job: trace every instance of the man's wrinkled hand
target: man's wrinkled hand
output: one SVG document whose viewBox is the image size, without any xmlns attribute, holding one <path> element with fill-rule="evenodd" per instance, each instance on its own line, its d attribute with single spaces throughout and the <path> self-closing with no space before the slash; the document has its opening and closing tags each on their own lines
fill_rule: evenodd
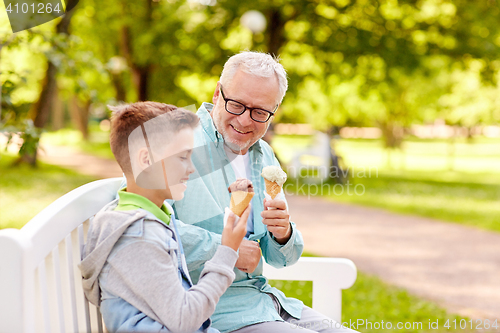
<svg viewBox="0 0 500 333">
<path fill-rule="evenodd" d="M 262 222 L 266 225 L 268 230 L 274 237 L 279 244 L 286 244 L 290 238 L 292 231 L 291 229 L 289 213 L 288 213 L 285 201 L 281 200 L 270 200 L 264 199 L 264 210 L 261 214 L 262 218 L 263 218 Z M 268 210 L 267 207 L 274 208 Z"/>
<path fill-rule="evenodd" d="M 239 257 L 235 265 L 235 267 L 242 271 L 246 273 L 250 273 L 254 272 L 258 265 L 261 259 L 261 252 L 259 244 L 257 242 L 244 239 L 241 243 L 239 250 Z"/>
</svg>

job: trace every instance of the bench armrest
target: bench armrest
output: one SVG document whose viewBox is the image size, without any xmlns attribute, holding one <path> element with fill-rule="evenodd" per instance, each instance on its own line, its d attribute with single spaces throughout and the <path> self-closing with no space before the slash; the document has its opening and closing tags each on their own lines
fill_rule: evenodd
<svg viewBox="0 0 500 333">
<path fill-rule="evenodd" d="M 357 273 L 356 267 L 350 259 L 336 258 L 301 257 L 296 264 L 286 267 L 278 269 L 264 263 L 264 274 L 268 279 L 279 280 L 313 281 L 313 287 L 312 296 L 313 302 L 312 307 L 317 311 L 339 322 L 341 321 L 341 311 L 342 305 L 341 290 L 350 288 L 354 283 L 356 279 Z"/>
</svg>

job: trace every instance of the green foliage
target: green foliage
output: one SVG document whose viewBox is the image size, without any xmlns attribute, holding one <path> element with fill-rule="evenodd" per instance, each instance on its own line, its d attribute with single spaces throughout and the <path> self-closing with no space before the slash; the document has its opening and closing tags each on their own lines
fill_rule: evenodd
<svg viewBox="0 0 500 333">
<path fill-rule="evenodd" d="M 285 25 L 288 41 L 282 49 L 283 62 L 289 71 L 292 90 L 282 109 L 282 120 L 313 123 L 316 128 L 324 130 L 331 126 L 355 125 L 378 126 L 383 130 L 386 146 L 398 147 L 404 133 L 400 130 L 412 123 L 426 122 L 443 117 L 448 123 L 467 126 L 498 121 L 498 74 L 498 53 L 491 50 L 498 50 L 498 8 L 494 1 L 486 1 L 479 4 L 468 2 L 430 1 L 369 1 L 321 2 L 314 7 L 314 12 L 303 11 Z M 487 19 L 483 21 L 476 15 L 486 15 Z M 475 28 L 475 33 L 468 30 L 472 24 Z"/>
<path fill-rule="evenodd" d="M 67 99 L 76 94 L 80 100 L 92 104 L 102 118 L 105 104 L 120 101 L 134 102 L 139 99 L 149 99 L 183 106 L 210 100 L 223 64 L 230 55 L 246 49 L 257 50 L 279 54 L 289 75 L 289 92 L 277 117 L 278 121 L 311 123 L 319 130 L 348 125 L 377 126 L 382 129 L 387 147 L 399 147 L 404 137 L 403 129 L 414 123 L 432 122 L 436 119 L 444 119 L 447 123 L 470 127 L 479 124 L 492 124 L 500 122 L 499 60 L 500 32 L 498 24 L 500 10 L 496 1 L 406 0 L 343 0 L 329 1 L 279 0 L 252 2 L 226 0 L 206 2 L 173 0 L 153 1 L 112 0 L 107 2 L 105 11 L 96 0 L 82 0 L 75 9 L 71 25 L 71 37 L 54 34 L 50 25 L 41 33 L 36 33 L 25 51 L 36 47 L 39 58 L 30 66 L 30 93 L 24 100 L 35 101 L 37 89 L 33 89 L 33 79 L 40 70 L 40 57 L 49 59 L 59 67 L 58 82 L 62 97 Z M 241 16 L 249 10 L 259 10 L 267 19 L 267 29 L 263 32 L 254 34 L 240 23 Z M 10 44 L 4 58 L 13 58 Z M 6 75 L 2 74 L 2 81 L 7 81 Z"/>
<path fill-rule="evenodd" d="M 19 148 L 20 161 L 28 158 L 30 163 L 36 164 L 35 158 L 42 129 L 33 125 L 34 114 L 29 112 L 39 97 L 39 81 L 45 73 L 47 60 L 56 66 L 60 75 L 60 97 L 76 94 L 80 96 L 82 100 L 91 100 L 96 103 L 101 102 L 106 98 L 102 84 L 106 82 L 105 77 L 96 77 L 95 73 L 103 74 L 102 66 L 92 54 L 78 48 L 80 40 L 62 33 L 58 34 L 53 32 L 51 26 L 55 25 L 51 23 L 41 27 L 22 32 L 9 36 L 3 36 L 2 47 L 4 51 L 2 57 L 0 83 L 2 94 L 1 98 L 2 104 L 0 118 L 0 131 L 8 137 L 9 141 L 19 137 L 22 141 Z M 94 79 L 95 88 L 89 85 Z"/>
<path fill-rule="evenodd" d="M 38 148 L 42 130 L 37 128 L 33 125 L 33 121 L 27 119 L 21 124 L 16 127 L 13 126 L 7 127 L 4 130 L 7 135 L 7 146 L 12 143 L 13 140 L 16 135 L 19 135 L 21 142 L 19 149 L 19 156 L 30 155 L 34 155 Z"/>
<path fill-rule="evenodd" d="M 20 139 L 19 150 L 19 155 L 22 156 L 26 154 L 32 155 L 37 151 L 41 133 L 41 129 L 37 129 L 33 124 L 32 120 L 27 118 L 27 113 L 29 108 L 29 104 L 23 103 L 15 103 L 16 96 L 15 95 L 18 90 L 23 88 L 27 83 L 27 73 L 8 71 L 7 73 L 8 79 L 4 82 L 0 81 L 1 94 L 0 99 L 1 103 L 0 112 L 0 134 L 7 136 L 7 146 L 15 140 Z M 12 47 L 17 47 L 24 42 L 21 38 L 13 38 L 6 44 Z"/>
</svg>

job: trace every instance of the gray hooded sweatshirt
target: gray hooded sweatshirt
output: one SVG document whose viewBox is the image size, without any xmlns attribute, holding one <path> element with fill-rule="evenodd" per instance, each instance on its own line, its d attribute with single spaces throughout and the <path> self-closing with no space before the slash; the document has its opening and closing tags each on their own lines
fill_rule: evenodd
<svg viewBox="0 0 500 333">
<path fill-rule="evenodd" d="M 87 242 L 82 253 L 83 259 L 79 266 L 83 277 L 83 287 L 87 299 L 96 306 L 100 306 L 101 300 L 109 297 L 127 302 L 149 317 L 165 326 L 171 332 L 183 332 L 190 333 L 196 331 L 212 314 L 220 297 L 231 284 L 235 276 L 233 268 L 238 256 L 234 250 L 221 244 L 212 259 L 206 262 L 198 284 L 192 286 L 183 254 L 179 251 L 180 247 L 173 223 L 182 228 L 198 228 L 172 219 L 168 226 L 152 214 L 142 209 L 126 211 L 113 211 L 117 204 L 115 200 L 95 216 L 88 231 Z M 106 323 L 106 313 L 102 314 Z M 172 212 L 171 207 L 167 206 L 168 211 Z"/>
</svg>

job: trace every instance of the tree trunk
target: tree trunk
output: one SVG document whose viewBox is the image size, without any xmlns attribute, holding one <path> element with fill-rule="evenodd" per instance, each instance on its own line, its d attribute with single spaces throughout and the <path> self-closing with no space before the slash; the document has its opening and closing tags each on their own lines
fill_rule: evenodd
<svg viewBox="0 0 500 333">
<path fill-rule="evenodd" d="M 148 99 L 148 83 L 150 75 L 150 66 L 148 65 L 149 66 L 137 67 L 133 68 L 134 75 L 136 78 L 138 94 L 138 101 L 147 101 Z"/>
<path fill-rule="evenodd" d="M 33 110 L 34 118 L 34 125 L 39 128 L 43 128 L 48 120 L 50 112 L 53 107 L 55 99 L 54 96 L 57 91 L 57 84 L 56 80 L 57 68 L 53 63 L 49 61 L 40 97 Z M 74 11 L 68 11 L 62 18 L 56 27 L 56 33 L 61 34 L 61 33 L 69 35 L 69 25 Z M 79 0 L 68 0 L 66 3 L 68 8 L 74 8 L 78 1 Z"/>
<path fill-rule="evenodd" d="M 56 92 L 54 96 L 55 100 L 54 102 L 54 106 L 52 110 L 51 119 L 51 129 L 55 131 L 56 131 L 63 128 L 65 123 L 65 110 L 63 101 L 59 99 L 58 92 Z"/>
<path fill-rule="evenodd" d="M 89 138 L 88 125 L 88 121 L 91 102 L 90 100 L 84 101 L 83 106 L 76 95 L 72 99 L 70 110 L 72 121 L 77 127 L 77 128 L 82 134 L 84 140 L 87 141 Z"/>
<path fill-rule="evenodd" d="M 34 105 L 32 111 L 34 126 L 41 129 L 44 128 L 47 123 L 51 111 L 54 106 L 54 96 L 57 91 L 57 84 L 56 80 L 57 68 L 52 62 L 48 61 L 48 65 L 42 87 L 42 90 L 38 101 Z M 60 34 L 62 33 L 69 34 L 69 25 L 74 11 L 71 10 L 66 13 L 56 27 L 56 33 Z M 20 162 L 27 162 L 32 165 L 36 165 L 36 161 L 37 155 L 35 150 L 32 156 L 21 156 Z M 73 9 L 78 2 L 78 0 L 68 0 L 66 3 L 68 9 Z"/>
<path fill-rule="evenodd" d="M 129 66 L 132 70 L 132 79 L 135 89 L 137 93 L 137 101 L 148 101 L 148 83 L 150 76 L 151 65 L 150 64 L 139 66 L 134 60 L 131 43 L 132 43 L 132 39 L 131 35 L 130 30 L 127 26 L 123 26 L 121 32 L 121 40 L 120 47 L 122 55 L 126 59 Z"/>
<path fill-rule="evenodd" d="M 391 148 L 398 148 L 400 147 L 404 137 L 404 129 L 398 126 L 393 123 L 385 122 L 387 121 L 381 122 L 379 120 L 378 124 L 380 129 L 381 129 L 384 141 L 386 147 Z"/>
<path fill-rule="evenodd" d="M 40 96 L 38 100 L 34 106 L 34 123 L 35 127 L 39 128 L 43 128 L 47 122 L 54 103 L 54 97 L 57 91 L 57 85 L 56 78 L 57 68 L 53 63 L 49 62 L 44 81 L 42 85 L 42 90 Z"/>
<path fill-rule="evenodd" d="M 284 43 L 285 39 L 283 35 L 284 26 L 286 22 L 283 18 L 279 8 L 271 8 L 267 15 L 269 27 L 269 36 L 267 45 L 268 53 L 277 56 L 279 55 L 279 51 Z"/>
<path fill-rule="evenodd" d="M 112 82 L 116 92 L 116 100 L 120 102 L 126 102 L 126 90 L 123 84 L 123 81 L 122 74 L 115 74 L 111 73 Z"/>
<path fill-rule="evenodd" d="M 14 165 L 27 164 L 31 165 L 32 167 L 36 167 L 37 165 L 37 151 L 32 154 L 24 154 L 17 159 L 14 163 Z"/>
</svg>

